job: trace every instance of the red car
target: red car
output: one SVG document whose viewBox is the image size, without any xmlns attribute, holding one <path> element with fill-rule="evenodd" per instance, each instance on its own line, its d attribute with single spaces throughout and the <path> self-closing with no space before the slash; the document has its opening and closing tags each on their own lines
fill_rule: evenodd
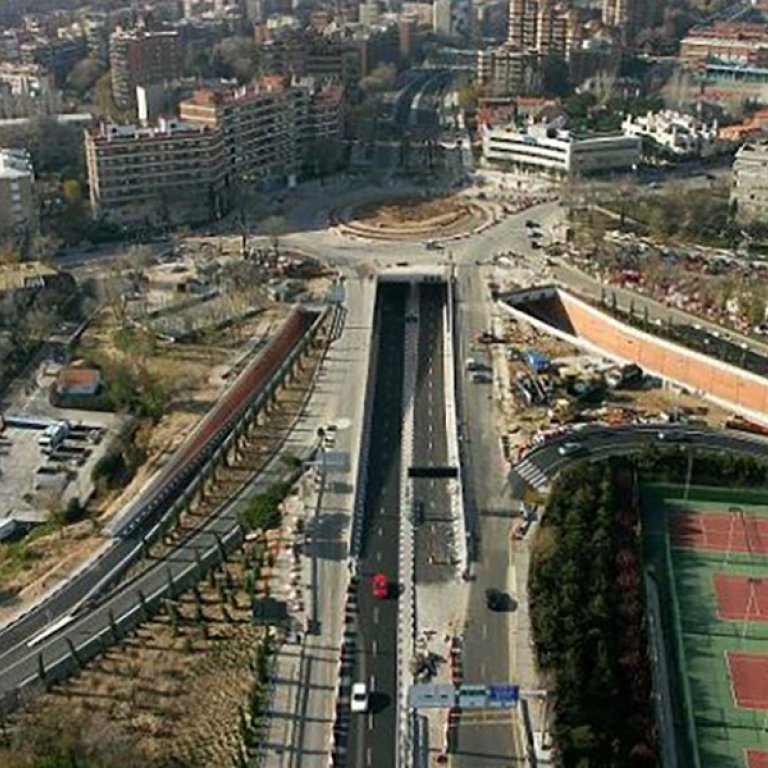
<svg viewBox="0 0 768 768">
<path fill-rule="evenodd" d="M 379 573 L 372 576 L 372 589 L 374 598 L 385 599 L 388 597 L 389 591 L 388 583 L 385 574 Z"/>
</svg>

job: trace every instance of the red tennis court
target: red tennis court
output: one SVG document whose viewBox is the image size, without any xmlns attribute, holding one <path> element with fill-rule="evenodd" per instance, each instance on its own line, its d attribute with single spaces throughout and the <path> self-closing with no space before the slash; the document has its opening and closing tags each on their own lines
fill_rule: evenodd
<svg viewBox="0 0 768 768">
<path fill-rule="evenodd" d="M 768 752 L 752 749 L 746 750 L 746 762 L 747 768 L 768 768 Z"/>
<path fill-rule="evenodd" d="M 708 514 L 678 513 L 671 518 L 671 541 L 673 546 L 679 547 L 720 551 L 724 553 L 728 551 L 761 555 L 768 555 L 768 518 L 756 518 L 736 512 L 729 514 Z"/>
<path fill-rule="evenodd" d="M 768 576 L 764 579 L 755 577 L 728 575 L 721 573 L 716 573 L 713 578 L 717 602 L 717 618 L 724 620 L 768 622 Z"/>
<path fill-rule="evenodd" d="M 768 710 L 768 686 L 766 682 L 768 678 L 768 655 L 728 651 L 727 660 L 732 683 L 733 694 L 736 706 L 749 709 Z"/>
</svg>

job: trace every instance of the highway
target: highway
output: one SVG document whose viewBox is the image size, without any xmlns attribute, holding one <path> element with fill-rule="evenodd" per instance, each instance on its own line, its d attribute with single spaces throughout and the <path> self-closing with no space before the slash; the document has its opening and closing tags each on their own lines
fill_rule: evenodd
<svg viewBox="0 0 768 768">
<path fill-rule="evenodd" d="M 394 768 L 396 759 L 396 715 L 398 550 L 400 509 L 401 422 L 403 406 L 403 356 L 405 332 L 405 308 L 408 289 L 406 283 L 380 286 L 377 302 L 378 353 L 370 441 L 368 482 L 366 487 L 363 549 L 360 561 L 360 582 L 358 592 L 358 631 L 353 678 L 368 683 L 371 694 L 370 713 L 353 715 L 351 720 L 348 753 L 350 766 L 356 768 Z M 389 599 L 373 598 L 370 579 L 376 573 L 384 573 L 392 587 Z"/>
</svg>

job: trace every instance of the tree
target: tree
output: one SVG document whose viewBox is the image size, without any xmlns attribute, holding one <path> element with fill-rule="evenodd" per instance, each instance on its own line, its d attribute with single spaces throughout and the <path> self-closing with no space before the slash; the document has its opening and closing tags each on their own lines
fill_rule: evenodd
<svg viewBox="0 0 768 768">
<path fill-rule="evenodd" d="M 255 41 L 247 37 L 237 36 L 223 39 L 216 47 L 214 53 L 214 66 L 218 76 L 235 78 L 241 83 L 247 83 L 252 80 L 258 69 L 258 48 Z"/>
<path fill-rule="evenodd" d="M 80 97 L 84 97 L 95 85 L 106 69 L 101 62 L 91 58 L 85 58 L 74 65 L 67 78 L 67 85 L 68 89 Z"/>
</svg>

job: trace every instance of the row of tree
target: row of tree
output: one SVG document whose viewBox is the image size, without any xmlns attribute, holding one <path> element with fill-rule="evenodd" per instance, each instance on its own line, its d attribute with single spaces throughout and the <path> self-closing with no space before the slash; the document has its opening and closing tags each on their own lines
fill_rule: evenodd
<svg viewBox="0 0 768 768">
<path fill-rule="evenodd" d="M 637 510 L 625 475 L 616 484 L 616 466 L 608 462 L 597 464 L 581 464 L 564 474 L 552 491 L 534 548 L 529 585 L 532 626 L 540 664 L 553 678 L 555 697 L 554 735 L 565 768 L 652 766 L 656 764 L 654 728 L 650 705 L 650 676 L 646 648 L 644 597 L 637 534 Z"/>
</svg>

